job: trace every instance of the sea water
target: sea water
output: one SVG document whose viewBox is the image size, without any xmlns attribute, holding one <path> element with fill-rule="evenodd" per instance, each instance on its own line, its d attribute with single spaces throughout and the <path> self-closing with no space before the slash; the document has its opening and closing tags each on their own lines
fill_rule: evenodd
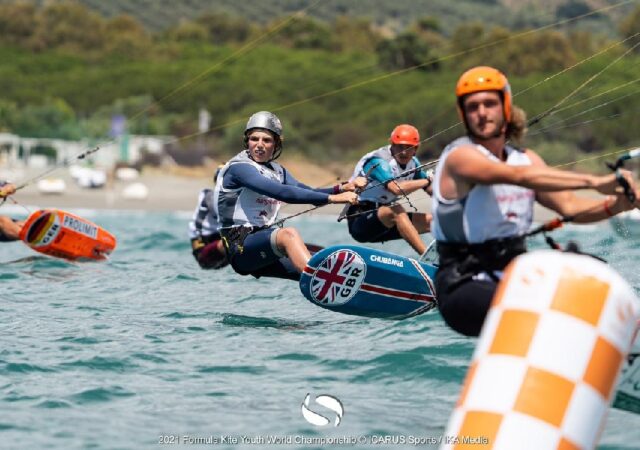
<svg viewBox="0 0 640 450">
<path fill-rule="evenodd" d="M 117 235 L 119 245 L 109 261 L 96 263 L 71 263 L 42 256 L 20 243 L 0 244 L 0 449 L 75 449 L 222 448 L 437 448 L 458 395 L 476 340 L 459 336 L 446 327 L 436 311 L 401 321 L 359 318 L 324 310 L 303 299 L 296 282 L 238 276 L 229 268 L 218 271 L 202 271 L 193 260 L 186 232 L 189 213 L 76 212 Z M 638 291 L 639 282 L 640 241 L 618 236 L 605 224 L 567 227 L 552 234 L 559 241 L 576 240 L 587 250 L 607 259 Z M 640 416 L 611 409 L 601 438 L 600 449 L 635 449 L 640 447 Z M 329 217 L 314 216 L 291 220 L 307 241 L 324 246 L 353 242 L 344 225 Z M 302 415 L 302 404 L 309 393 L 309 410 L 325 415 L 332 423 L 323 427 L 308 422 Z M 336 399 L 342 408 L 340 425 L 334 426 L 337 414 L 314 401 L 319 394 Z M 413 256 L 408 246 L 400 241 L 374 246 L 406 256 Z M 545 248 L 542 238 L 535 238 L 532 247 Z"/>
</svg>

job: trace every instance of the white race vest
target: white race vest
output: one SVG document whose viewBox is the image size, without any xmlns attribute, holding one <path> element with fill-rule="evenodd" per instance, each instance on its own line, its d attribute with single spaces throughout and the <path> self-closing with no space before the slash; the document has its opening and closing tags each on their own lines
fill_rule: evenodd
<svg viewBox="0 0 640 450">
<path fill-rule="evenodd" d="M 529 230 L 532 223 L 535 192 L 530 189 L 514 185 L 504 184 L 485 185 L 475 184 L 463 199 L 446 200 L 440 192 L 441 174 L 448 155 L 455 149 L 463 145 L 471 145 L 490 160 L 512 166 L 531 165 L 531 161 L 525 153 L 511 146 L 506 146 L 507 161 L 503 162 L 482 145 L 474 144 L 467 136 L 456 140 L 447 146 L 440 157 L 435 173 L 435 179 L 433 185 L 433 200 L 432 211 L 433 215 L 432 232 L 436 240 L 445 242 L 466 243 L 479 243 L 493 239 L 520 236 Z"/>
<path fill-rule="evenodd" d="M 192 239 L 198 238 L 204 236 L 210 236 L 218 231 L 219 225 L 217 215 L 214 208 L 213 201 L 213 191 L 210 189 L 203 189 L 199 194 L 198 203 L 188 227 L 189 238 Z"/>
<path fill-rule="evenodd" d="M 417 160 L 414 156 L 404 169 L 402 168 L 391 154 L 390 145 L 387 145 L 364 155 L 358 162 L 356 166 L 350 181 L 352 181 L 359 176 L 368 178 L 364 170 L 365 164 L 373 158 L 381 158 L 389 164 L 393 176 L 395 181 L 411 180 L 415 178 L 416 172 L 412 170 L 418 166 Z M 384 184 L 380 184 L 379 181 L 370 179 L 369 183 L 360 195 L 360 201 L 368 201 L 378 203 L 389 203 L 393 201 L 398 197 L 387 189 Z M 409 172 L 405 175 L 401 176 L 403 172 Z"/>
<path fill-rule="evenodd" d="M 260 176 L 282 183 L 284 182 L 284 169 L 277 163 L 273 162 L 269 163 L 272 169 L 265 165 L 257 163 L 248 157 L 248 151 L 244 150 L 225 164 L 218 176 L 214 192 L 214 204 L 216 208 L 220 225 L 224 228 L 236 226 L 270 226 L 275 222 L 282 202 L 273 198 L 260 194 L 245 187 L 234 189 L 226 189 L 223 185 L 225 173 L 233 164 L 249 164 L 256 168 Z"/>
</svg>

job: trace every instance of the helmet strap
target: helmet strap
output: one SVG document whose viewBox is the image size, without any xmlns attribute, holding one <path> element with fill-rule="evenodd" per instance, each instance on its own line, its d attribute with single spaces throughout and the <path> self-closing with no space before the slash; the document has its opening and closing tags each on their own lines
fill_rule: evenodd
<svg viewBox="0 0 640 450">
<path fill-rule="evenodd" d="M 271 159 L 270 158 L 270 162 L 275 160 L 281 156 L 282 150 L 282 143 L 280 142 L 278 142 L 274 151 L 274 153 Z"/>
</svg>

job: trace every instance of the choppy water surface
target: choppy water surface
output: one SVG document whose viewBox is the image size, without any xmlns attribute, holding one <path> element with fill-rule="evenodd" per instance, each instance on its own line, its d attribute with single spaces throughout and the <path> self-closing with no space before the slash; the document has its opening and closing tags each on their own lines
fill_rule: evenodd
<svg viewBox="0 0 640 450">
<path fill-rule="evenodd" d="M 476 342 L 449 331 L 436 313 L 396 322 L 347 316 L 324 310 L 304 300 L 295 282 L 240 277 L 228 269 L 216 272 L 200 270 L 192 258 L 186 234 L 187 214 L 78 212 L 113 232 L 119 239 L 118 248 L 109 262 L 74 264 L 39 256 L 21 243 L 0 244 L 0 448 L 95 449 L 186 447 L 183 438 L 200 439 L 199 447 L 234 448 L 265 448 L 261 437 L 276 436 L 294 439 L 286 448 L 320 448 L 329 446 L 295 443 L 295 438 L 387 436 L 419 439 L 427 443 L 442 436 Z M 638 290 L 640 278 L 636 272 L 640 258 L 640 240 L 623 239 L 606 225 L 564 229 L 554 234 L 559 240 L 576 239 L 588 249 L 604 257 Z M 640 416 L 611 409 L 599 449 L 634 449 L 640 447 Z M 305 422 L 300 411 L 305 394 L 329 394 L 340 399 L 346 410 L 340 427 L 318 427 Z M 323 245 L 352 243 L 345 226 L 330 218 L 314 217 L 293 221 L 307 241 Z M 382 245 L 385 250 L 411 256 L 409 248 L 400 242 Z M 255 443 L 235 446 L 231 439 L 249 436 Z M 335 448 L 365 448 L 369 445 L 331 445 Z M 211 437 L 228 443 L 207 443 Z M 374 448 L 398 447 L 392 443 Z"/>
</svg>

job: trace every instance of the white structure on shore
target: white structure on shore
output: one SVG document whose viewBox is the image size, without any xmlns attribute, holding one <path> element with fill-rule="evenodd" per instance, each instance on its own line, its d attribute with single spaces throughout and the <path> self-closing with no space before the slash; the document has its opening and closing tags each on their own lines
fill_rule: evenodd
<svg viewBox="0 0 640 450">
<path fill-rule="evenodd" d="M 162 154 L 164 147 L 167 143 L 175 141 L 173 136 L 155 136 L 133 135 L 127 137 L 124 143 L 121 138 L 100 143 L 91 143 L 87 140 L 71 141 L 59 139 L 37 138 L 27 138 L 8 133 L 0 133 L 0 165 L 7 167 L 36 167 L 40 168 L 55 164 L 62 164 L 66 161 L 70 163 L 74 162 L 75 157 L 88 150 L 100 147 L 99 151 L 93 153 L 89 159 L 97 166 L 111 168 L 118 162 L 124 162 L 130 164 L 134 164 L 141 158 L 143 151 L 154 154 Z M 51 160 L 43 155 L 36 152 L 38 148 L 54 149 L 55 153 L 55 159 Z"/>
</svg>

